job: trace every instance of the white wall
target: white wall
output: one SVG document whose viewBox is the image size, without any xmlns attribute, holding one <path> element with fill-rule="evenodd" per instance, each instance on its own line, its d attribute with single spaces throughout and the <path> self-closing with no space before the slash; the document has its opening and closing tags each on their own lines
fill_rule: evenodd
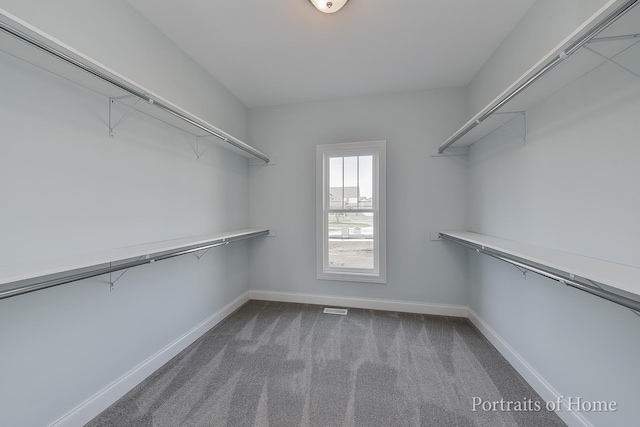
<svg viewBox="0 0 640 427">
<path fill-rule="evenodd" d="M 277 231 L 277 236 L 252 243 L 250 261 L 252 289 L 367 298 L 376 298 L 418 302 L 466 305 L 465 250 L 429 240 L 429 232 L 464 227 L 467 207 L 467 171 L 463 161 L 453 157 L 435 158 L 429 157 L 429 148 L 438 146 L 463 118 L 465 98 L 463 88 L 454 88 L 434 91 L 375 96 L 297 105 L 251 109 L 249 119 L 251 136 L 265 152 L 277 159 L 275 166 L 250 166 L 250 222 L 256 226 L 267 226 Z M 387 250 L 388 284 L 378 284 L 316 280 L 316 250 L 315 233 L 316 207 L 315 146 L 319 144 L 387 139 Z"/>
<path fill-rule="evenodd" d="M 527 116 L 528 131 L 526 145 L 506 132 L 498 131 L 472 146 L 469 165 L 470 230 L 624 264 L 640 267 L 637 248 L 640 208 L 637 184 L 640 179 L 637 163 L 640 151 L 637 139 L 640 128 L 637 119 L 640 113 L 640 80 L 610 65 L 604 65 L 528 111 Z M 637 355 L 640 350 L 640 318 L 625 308 L 529 273 L 525 281 L 520 272 L 507 264 L 472 253 L 469 258 L 470 286 L 470 307 L 563 396 L 580 397 L 586 400 L 617 401 L 619 410 L 614 413 L 581 413 L 595 426 L 626 426 L 636 424 L 640 413 L 637 403 L 637 388 L 640 372 Z M 640 72 L 640 49 L 621 55 L 621 61 Z M 483 81 L 477 80 L 474 85 L 481 86 Z"/>
<path fill-rule="evenodd" d="M 162 123 L 135 113 L 125 120 L 110 140 L 107 129 L 108 103 L 104 97 L 0 52 L 0 127 L 2 131 L 0 150 L 0 265 L 52 259 L 85 252 L 248 227 L 248 160 L 214 145 L 197 161 L 190 145 L 195 139 Z M 199 261 L 193 256 L 181 257 L 130 270 L 116 284 L 114 292 L 110 292 L 106 277 L 99 277 L 0 301 L 0 425 L 30 426 L 50 424 L 191 329 L 248 289 L 248 243 L 243 242 L 212 250 Z M 247 136 L 247 111 L 243 105 L 164 37 L 124 1 L 1 1 L 0 6 L 123 74 L 244 140 Z"/>
</svg>

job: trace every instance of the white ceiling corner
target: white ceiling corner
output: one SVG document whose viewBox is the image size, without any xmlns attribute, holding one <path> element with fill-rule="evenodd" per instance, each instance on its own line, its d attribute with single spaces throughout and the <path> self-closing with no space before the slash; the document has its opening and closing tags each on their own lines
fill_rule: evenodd
<svg viewBox="0 0 640 427">
<path fill-rule="evenodd" d="M 393 0 L 352 0 L 338 13 L 327 15 L 320 13 L 306 0 L 282 0 L 267 2 L 260 0 L 213 1 L 209 0 L 127 0 L 131 4 L 230 91 L 249 107 L 276 105 L 373 94 L 467 85 L 535 0 Z"/>
</svg>

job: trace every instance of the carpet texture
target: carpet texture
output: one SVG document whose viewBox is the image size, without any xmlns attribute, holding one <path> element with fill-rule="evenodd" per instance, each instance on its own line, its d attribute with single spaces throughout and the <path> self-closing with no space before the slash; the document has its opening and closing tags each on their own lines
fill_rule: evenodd
<svg viewBox="0 0 640 427">
<path fill-rule="evenodd" d="M 314 305 L 250 301 L 194 343 L 90 422 L 87 426 L 243 426 L 389 427 L 394 426 L 529 426 L 533 427 L 565 425 L 554 412 L 546 411 L 541 398 L 467 319 L 358 309 L 349 309 L 348 316 L 323 314 L 323 307 Z M 484 411 L 478 399 L 484 402 L 514 402 L 510 410 Z M 541 402 L 542 410 L 534 411 L 532 406 L 522 402 Z M 515 402 L 520 402 L 519 411 L 515 410 Z"/>
</svg>

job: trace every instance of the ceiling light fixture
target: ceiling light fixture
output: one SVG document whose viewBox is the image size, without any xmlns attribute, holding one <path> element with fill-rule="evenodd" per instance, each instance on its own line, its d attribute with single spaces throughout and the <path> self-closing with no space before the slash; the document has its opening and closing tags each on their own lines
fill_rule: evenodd
<svg viewBox="0 0 640 427">
<path fill-rule="evenodd" d="M 334 13 L 340 10 L 349 0 L 309 0 L 319 11 L 325 13 L 329 14 L 330 13 Z"/>
</svg>

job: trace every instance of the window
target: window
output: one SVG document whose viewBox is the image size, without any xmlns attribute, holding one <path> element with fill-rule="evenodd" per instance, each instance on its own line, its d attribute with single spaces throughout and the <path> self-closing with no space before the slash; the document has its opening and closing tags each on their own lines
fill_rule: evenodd
<svg viewBox="0 0 640 427">
<path fill-rule="evenodd" d="M 381 141 L 317 145 L 317 277 L 321 279 L 386 283 L 386 211 L 385 207 L 386 183 L 386 141 Z"/>
</svg>

